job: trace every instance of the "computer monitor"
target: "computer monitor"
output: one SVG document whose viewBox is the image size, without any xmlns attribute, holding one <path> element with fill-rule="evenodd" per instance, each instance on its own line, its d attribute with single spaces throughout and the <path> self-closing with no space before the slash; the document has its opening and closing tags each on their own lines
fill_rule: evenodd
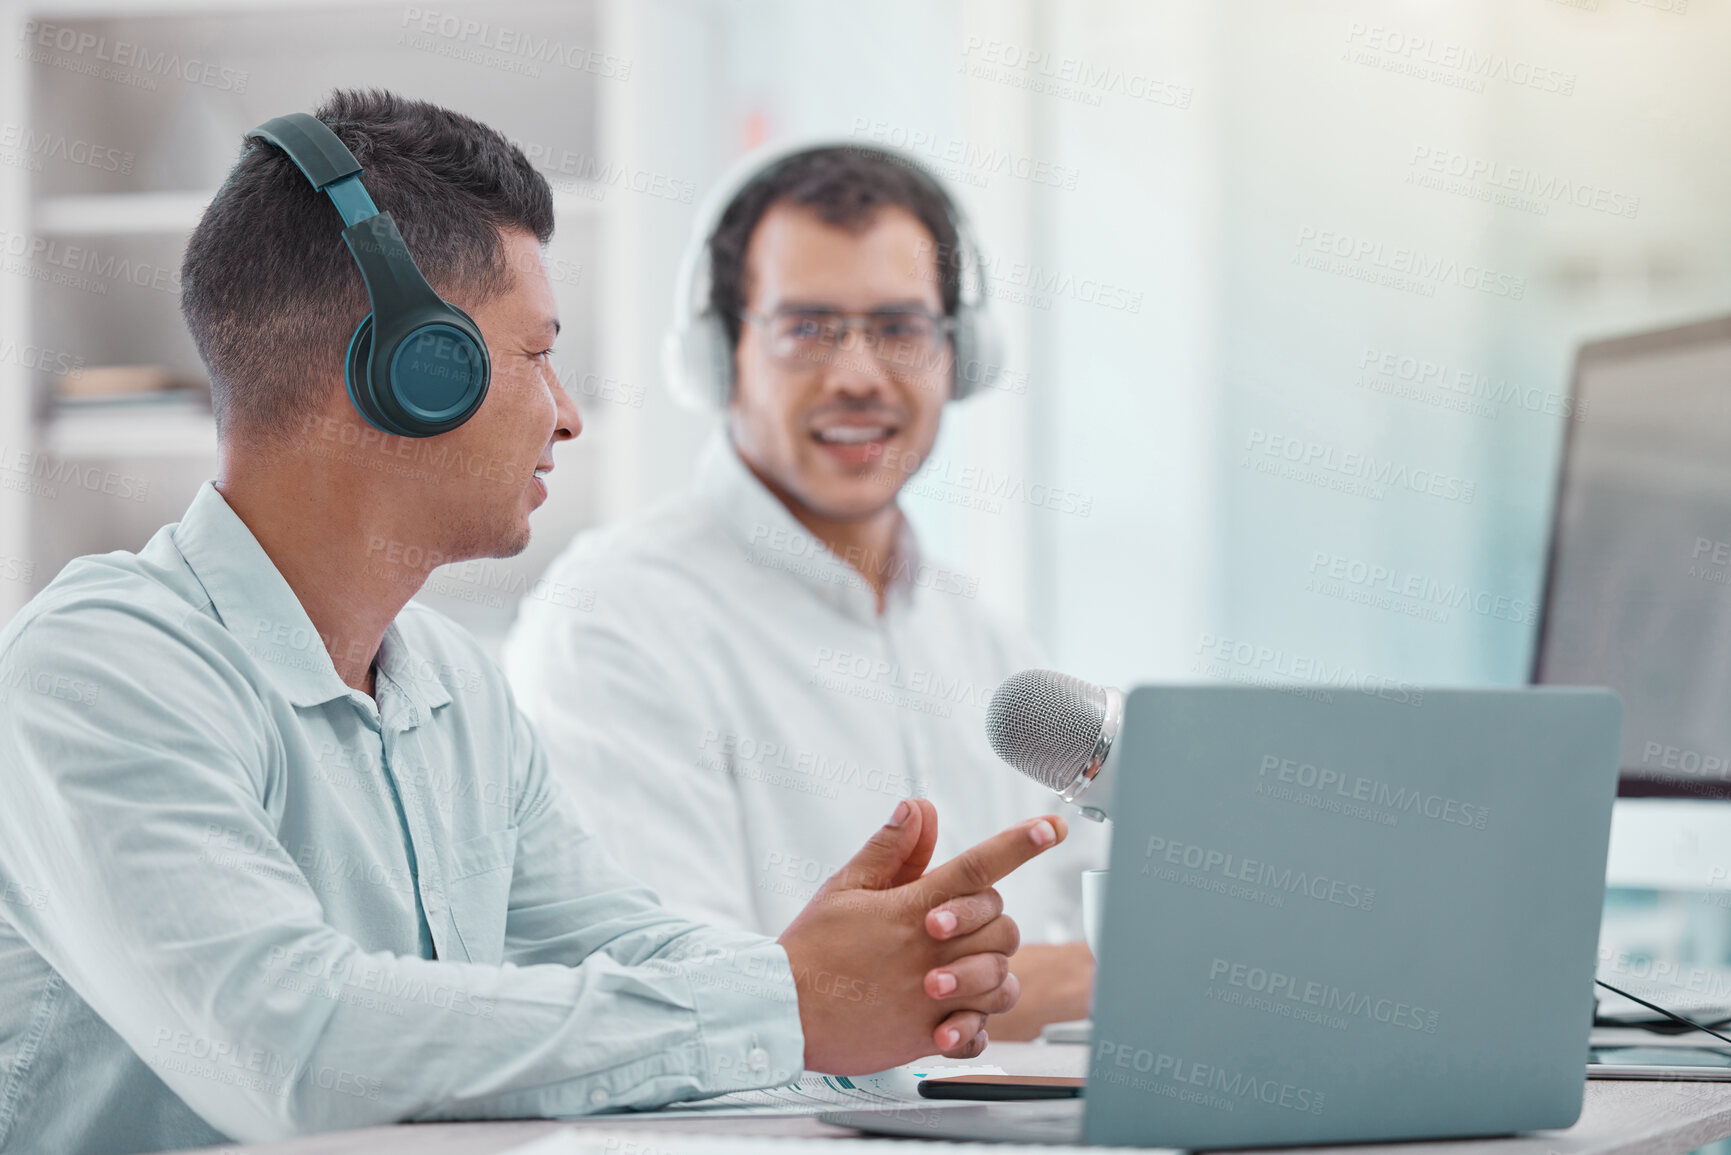
<svg viewBox="0 0 1731 1155">
<path fill-rule="evenodd" d="M 1544 602 L 1533 672 L 1536 683 L 1608 685 L 1618 691 L 1624 702 L 1619 800 L 1614 811 L 1607 880 L 1611 886 L 1703 892 L 1707 900 L 1731 906 L 1731 637 L 1731 317 L 1583 345 L 1577 357 L 1572 387 L 1574 404 L 1560 469 Z"/>
<path fill-rule="evenodd" d="M 1630 797 L 1731 800 L 1731 322 L 1731 317 L 1584 345 L 1579 351 L 1573 379 L 1574 419 L 1569 421 L 1559 479 L 1543 612 L 1533 674 L 1534 683 L 1611 686 L 1625 702 L 1619 795 Z"/>
</svg>

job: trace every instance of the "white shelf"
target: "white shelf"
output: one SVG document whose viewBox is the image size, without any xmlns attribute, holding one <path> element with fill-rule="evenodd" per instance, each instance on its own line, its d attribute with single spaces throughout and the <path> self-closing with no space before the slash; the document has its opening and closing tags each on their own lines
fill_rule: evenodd
<svg viewBox="0 0 1731 1155">
<path fill-rule="evenodd" d="M 41 428 L 42 451 L 63 459 L 148 458 L 180 458 L 216 454 L 217 442 L 213 418 L 208 408 L 195 404 L 139 403 L 95 406 L 76 406 L 57 409 Z"/>
<path fill-rule="evenodd" d="M 161 192 L 51 197 L 38 201 L 35 208 L 35 228 L 43 236 L 81 235 L 125 235 L 190 233 L 215 195 L 213 191 Z"/>
<path fill-rule="evenodd" d="M 297 12 L 364 7 L 400 7 L 391 0 L 35 0 L 28 8 L 33 18 L 50 17 L 57 19 L 101 19 L 135 17 L 165 17 L 252 12 L 293 14 Z"/>
<path fill-rule="evenodd" d="M 215 195 L 213 191 L 160 192 L 50 197 L 38 201 L 35 208 L 35 229 L 42 236 L 190 234 Z M 554 188 L 553 200 L 556 214 L 569 218 L 595 215 L 605 209 L 605 187 L 589 185 L 578 187 L 568 185 Z"/>
</svg>

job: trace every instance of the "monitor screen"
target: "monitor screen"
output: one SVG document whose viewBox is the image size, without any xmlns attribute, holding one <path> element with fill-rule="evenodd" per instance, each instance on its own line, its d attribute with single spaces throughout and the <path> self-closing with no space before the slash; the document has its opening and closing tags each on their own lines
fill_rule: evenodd
<svg viewBox="0 0 1731 1155">
<path fill-rule="evenodd" d="M 1566 438 L 1534 677 L 1536 683 L 1609 685 L 1624 701 L 1621 794 L 1731 799 L 1731 318 L 1669 330 L 1586 345 L 1579 351 L 1574 382 L 1575 413 Z"/>
</svg>

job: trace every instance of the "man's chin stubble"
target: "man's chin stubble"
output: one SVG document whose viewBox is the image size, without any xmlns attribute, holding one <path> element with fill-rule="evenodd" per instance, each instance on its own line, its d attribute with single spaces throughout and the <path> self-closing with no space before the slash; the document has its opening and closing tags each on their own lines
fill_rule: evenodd
<svg viewBox="0 0 1731 1155">
<path fill-rule="evenodd" d="M 473 528 L 452 544 L 447 554 L 454 560 L 501 559 L 514 557 L 522 553 L 530 543 L 531 532 L 527 524 L 503 525 L 512 515 L 505 515 L 501 520 Z"/>
</svg>

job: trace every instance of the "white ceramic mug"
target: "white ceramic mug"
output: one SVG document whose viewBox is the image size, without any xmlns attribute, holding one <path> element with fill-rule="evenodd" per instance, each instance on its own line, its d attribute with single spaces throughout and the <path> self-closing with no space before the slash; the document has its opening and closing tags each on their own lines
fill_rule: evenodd
<svg viewBox="0 0 1731 1155">
<path fill-rule="evenodd" d="M 1100 951 L 1099 938 L 1104 911 L 1107 869 L 1095 869 L 1082 872 L 1081 883 L 1084 935 L 1091 952 L 1098 959 Z"/>
</svg>

